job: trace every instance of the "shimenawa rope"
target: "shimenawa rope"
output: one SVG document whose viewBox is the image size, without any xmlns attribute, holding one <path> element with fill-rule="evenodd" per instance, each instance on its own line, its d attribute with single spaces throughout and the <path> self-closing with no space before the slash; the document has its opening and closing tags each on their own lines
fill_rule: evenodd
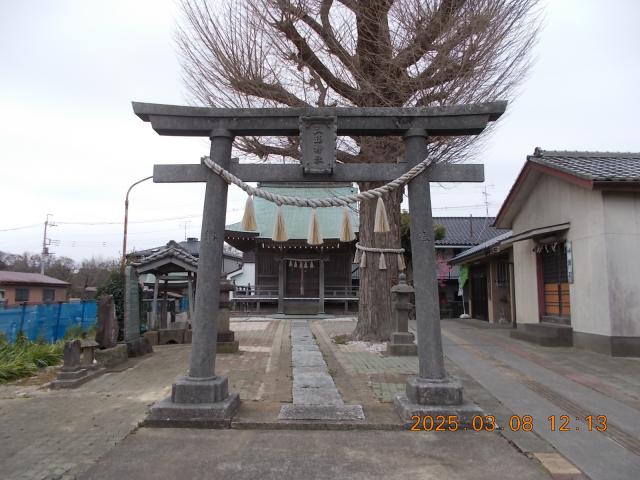
<svg viewBox="0 0 640 480">
<path fill-rule="evenodd" d="M 303 198 L 292 196 L 284 196 L 265 191 L 259 188 L 252 187 L 216 163 L 209 157 L 203 157 L 203 163 L 227 182 L 236 185 L 248 194 L 267 200 L 280 206 L 285 205 L 300 207 L 322 208 L 327 207 L 347 206 L 352 203 L 380 198 L 385 194 L 394 190 L 404 185 L 421 173 L 432 163 L 430 159 L 426 159 L 416 165 L 399 177 L 392 181 L 382 186 L 352 195 L 347 195 L 317 199 L 307 198 Z"/>
</svg>

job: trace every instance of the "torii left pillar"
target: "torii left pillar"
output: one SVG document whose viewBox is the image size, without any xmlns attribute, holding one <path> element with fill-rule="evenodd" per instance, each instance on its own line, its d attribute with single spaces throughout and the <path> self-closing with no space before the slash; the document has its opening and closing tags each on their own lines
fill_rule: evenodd
<svg viewBox="0 0 640 480">
<path fill-rule="evenodd" d="M 217 314 L 220 302 L 220 277 L 222 269 L 224 236 L 228 185 L 224 180 L 213 172 L 209 172 L 206 184 L 196 290 L 195 313 L 192 322 L 192 350 L 188 375 L 173 383 L 171 397 L 154 404 L 145 423 L 159 425 L 217 425 L 229 421 L 238 409 L 240 401 L 238 393 L 228 393 L 228 377 L 216 376 L 215 371 L 218 321 Z M 229 167 L 234 136 L 228 130 L 218 129 L 211 132 L 211 159 L 225 168 Z"/>
</svg>

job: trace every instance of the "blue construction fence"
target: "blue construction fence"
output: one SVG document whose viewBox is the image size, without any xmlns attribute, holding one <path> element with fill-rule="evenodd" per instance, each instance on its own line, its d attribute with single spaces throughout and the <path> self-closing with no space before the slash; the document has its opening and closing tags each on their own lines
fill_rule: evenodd
<svg viewBox="0 0 640 480">
<path fill-rule="evenodd" d="M 0 330 L 10 343 L 14 343 L 21 330 L 29 341 L 41 339 L 49 343 L 53 343 L 64 338 L 67 328 L 81 326 L 84 331 L 96 324 L 97 316 L 97 305 L 95 300 L 88 300 L 79 302 L 67 303 L 57 303 L 15 307 L 7 309 L 0 309 Z"/>
</svg>

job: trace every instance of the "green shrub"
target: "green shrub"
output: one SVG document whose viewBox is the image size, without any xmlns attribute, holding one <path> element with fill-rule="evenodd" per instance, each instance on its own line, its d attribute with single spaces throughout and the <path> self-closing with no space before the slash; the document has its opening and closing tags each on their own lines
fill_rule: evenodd
<svg viewBox="0 0 640 480">
<path fill-rule="evenodd" d="M 58 342 L 54 344 L 50 344 L 26 341 L 23 335 L 19 335 L 15 344 L 5 344 L 0 347 L 0 383 L 1 383 L 32 375 L 40 368 L 58 364 L 62 361 L 64 342 Z"/>
</svg>

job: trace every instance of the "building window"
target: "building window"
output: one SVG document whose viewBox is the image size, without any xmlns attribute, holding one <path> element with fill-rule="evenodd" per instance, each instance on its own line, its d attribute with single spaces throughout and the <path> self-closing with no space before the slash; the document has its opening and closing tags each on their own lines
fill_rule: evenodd
<svg viewBox="0 0 640 480">
<path fill-rule="evenodd" d="M 16 288 L 15 295 L 15 301 L 18 302 L 27 302 L 29 299 L 29 289 L 27 288 Z"/>
<path fill-rule="evenodd" d="M 540 244 L 537 249 L 542 269 L 543 308 L 543 315 L 547 320 L 570 324 L 570 290 L 568 278 L 567 255 L 565 247 L 565 243 L 555 243 L 551 244 Z"/>
<path fill-rule="evenodd" d="M 44 289 L 43 290 L 43 302 L 51 302 L 55 301 L 55 289 L 50 288 L 46 288 Z"/>
<path fill-rule="evenodd" d="M 496 273 L 497 275 L 496 282 L 498 286 L 507 286 L 509 283 L 509 263 L 503 261 L 497 263 L 496 268 Z"/>
</svg>

